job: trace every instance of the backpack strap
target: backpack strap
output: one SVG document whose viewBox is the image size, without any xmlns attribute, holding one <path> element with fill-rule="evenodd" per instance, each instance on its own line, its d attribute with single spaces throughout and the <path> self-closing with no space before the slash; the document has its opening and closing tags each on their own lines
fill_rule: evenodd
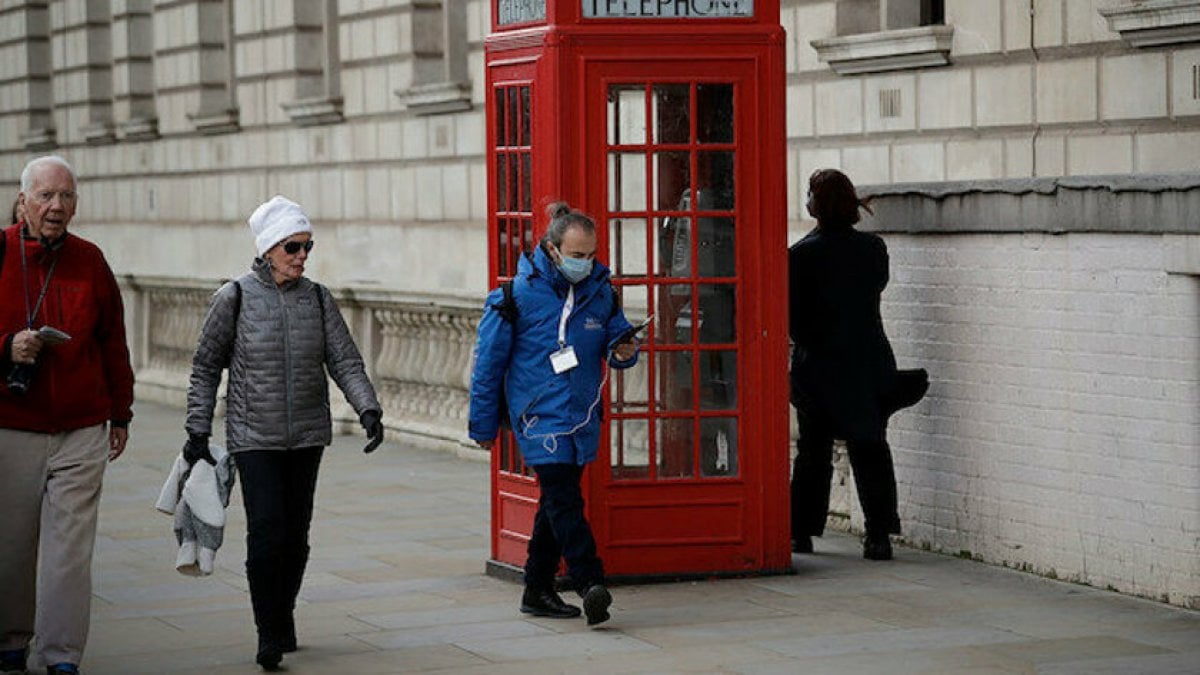
<svg viewBox="0 0 1200 675">
<path fill-rule="evenodd" d="M 316 293 L 319 306 L 321 311 L 322 327 L 324 327 L 325 313 L 324 290 L 320 283 L 312 282 Z"/>
<path fill-rule="evenodd" d="M 234 305 L 234 317 L 235 331 L 239 319 L 242 301 L 242 297 L 243 291 L 240 283 L 237 279 L 233 279 L 232 282 L 235 288 Z"/>
<path fill-rule="evenodd" d="M 501 287 L 503 298 L 496 308 L 502 318 L 511 324 L 515 325 L 519 317 L 519 307 L 515 299 L 513 291 L 513 281 L 509 280 L 502 283 Z"/>
</svg>

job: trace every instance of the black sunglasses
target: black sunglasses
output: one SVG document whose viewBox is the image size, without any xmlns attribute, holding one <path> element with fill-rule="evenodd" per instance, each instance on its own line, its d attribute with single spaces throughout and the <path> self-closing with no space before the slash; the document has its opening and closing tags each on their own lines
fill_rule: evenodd
<svg viewBox="0 0 1200 675">
<path fill-rule="evenodd" d="M 302 248 L 306 252 L 310 252 L 314 245 L 314 241 L 311 239 L 304 242 L 296 241 L 290 241 L 283 244 L 284 251 L 289 255 L 296 255 Z"/>
</svg>

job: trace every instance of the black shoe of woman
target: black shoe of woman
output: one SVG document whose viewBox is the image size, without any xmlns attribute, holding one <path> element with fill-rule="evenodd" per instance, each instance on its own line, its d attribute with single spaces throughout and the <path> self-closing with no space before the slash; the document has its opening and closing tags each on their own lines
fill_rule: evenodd
<svg viewBox="0 0 1200 675">
<path fill-rule="evenodd" d="M 256 662 L 264 671 L 273 672 L 278 670 L 282 659 L 282 652 L 279 646 L 271 641 L 265 641 L 260 639 L 256 658 Z"/>
<path fill-rule="evenodd" d="M 809 536 L 803 536 L 791 540 L 791 548 L 793 553 L 800 553 L 804 554 L 813 553 L 814 549 L 813 550 L 812 538 Z"/>
<path fill-rule="evenodd" d="M 870 560 L 891 560 L 893 557 L 892 547 L 888 535 L 874 535 L 868 534 L 863 541 L 863 558 Z"/>
</svg>

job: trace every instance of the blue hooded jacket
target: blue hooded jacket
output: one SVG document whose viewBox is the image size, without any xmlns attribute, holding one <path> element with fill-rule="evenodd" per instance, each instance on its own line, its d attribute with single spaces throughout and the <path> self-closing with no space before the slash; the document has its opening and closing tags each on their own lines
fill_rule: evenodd
<svg viewBox="0 0 1200 675">
<path fill-rule="evenodd" d="M 637 363 L 637 353 L 628 361 L 618 362 L 609 352 L 615 340 L 632 327 L 617 304 L 607 268 L 596 262 L 589 277 L 574 286 L 575 304 L 566 324 L 566 344 L 574 348 L 579 365 L 556 376 L 549 357 L 559 349 L 558 329 L 570 285 L 541 245 L 531 256 L 521 256 L 511 290 L 519 312 L 515 325 L 502 317 L 497 307 L 503 302 L 503 291 L 497 288 L 489 294 L 478 330 L 471 384 L 469 435 L 475 441 L 494 440 L 500 424 L 501 386 L 507 401 L 509 418 L 526 465 L 561 463 L 583 465 L 596 459 L 604 402 L 595 403 L 603 378 L 603 360 L 607 357 L 612 368 L 629 368 Z"/>
</svg>

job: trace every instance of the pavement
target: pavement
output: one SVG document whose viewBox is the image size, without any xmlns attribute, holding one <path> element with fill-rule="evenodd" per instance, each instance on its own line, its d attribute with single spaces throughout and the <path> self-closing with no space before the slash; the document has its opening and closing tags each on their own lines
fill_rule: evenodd
<svg viewBox="0 0 1200 675">
<path fill-rule="evenodd" d="M 616 587 L 612 621 L 592 629 L 581 620 L 533 619 L 519 613 L 519 585 L 483 574 L 488 552 L 488 465 L 442 453 L 386 443 L 374 455 L 362 455 L 362 437 L 339 437 L 324 457 L 312 533 L 312 555 L 297 615 L 300 650 L 283 659 L 289 673 L 521 673 L 889 673 L 1200 673 L 1200 613 L 955 558 L 900 547 L 892 562 L 862 561 L 856 538 L 831 534 L 815 541 L 816 554 L 794 556 L 796 575 Z M 182 443 L 183 411 L 139 402 L 128 452 L 108 469 L 96 552 L 92 632 L 82 669 L 89 675 L 152 673 L 254 673 L 255 636 L 244 570 L 244 518 L 239 494 L 231 502 L 225 542 L 212 577 L 190 578 L 175 572 L 171 519 L 152 508 L 169 466 Z"/>
</svg>

